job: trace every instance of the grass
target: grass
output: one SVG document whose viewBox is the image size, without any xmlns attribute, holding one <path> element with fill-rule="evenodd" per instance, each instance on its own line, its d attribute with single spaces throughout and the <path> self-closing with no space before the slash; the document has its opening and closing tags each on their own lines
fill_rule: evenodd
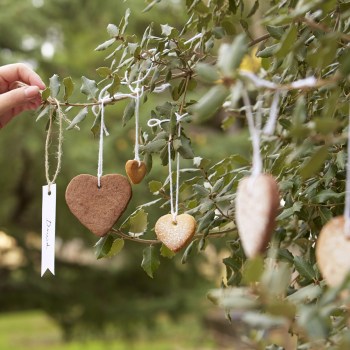
<svg viewBox="0 0 350 350">
<path fill-rule="evenodd" d="M 215 345 L 207 336 L 194 319 L 188 318 L 181 320 L 176 324 L 170 323 L 166 320 L 163 320 L 160 327 L 153 336 L 145 336 L 144 338 L 131 343 L 120 339 L 116 339 L 112 341 L 95 340 L 91 340 L 83 342 L 79 341 L 75 341 L 70 343 L 63 343 L 61 340 L 60 331 L 53 321 L 44 314 L 36 311 L 26 312 L 0 314 L 0 350 L 96 350 L 200 350 L 207 350 L 216 349 Z"/>
</svg>

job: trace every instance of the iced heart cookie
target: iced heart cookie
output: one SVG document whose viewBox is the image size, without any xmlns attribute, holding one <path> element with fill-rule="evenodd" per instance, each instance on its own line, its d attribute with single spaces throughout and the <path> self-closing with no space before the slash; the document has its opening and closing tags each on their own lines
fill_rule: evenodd
<svg viewBox="0 0 350 350">
<path fill-rule="evenodd" d="M 344 231 L 345 220 L 344 216 L 339 216 L 330 220 L 322 229 L 317 240 L 316 251 L 316 259 L 321 272 L 328 285 L 333 287 L 341 284 L 344 278 L 350 271 L 350 240 L 346 238 Z"/>
<path fill-rule="evenodd" d="M 147 171 L 146 164 L 142 161 L 140 162 L 136 160 L 128 160 L 126 163 L 125 167 L 126 173 L 133 184 L 137 184 L 141 182 L 145 176 Z"/>
<path fill-rule="evenodd" d="M 66 190 L 65 196 L 68 207 L 81 223 L 89 229 L 94 234 L 101 237 L 107 234 L 125 210 L 131 198 L 132 194 L 131 186 L 126 177 L 118 174 L 110 174 L 101 177 L 101 186 L 99 189 L 97 177 L 86 174 L 82 174 L 73 178 L 70 182 Z"/>
<path fill-rule="evenodd" d="M 238 185 L 236 201 L 236 222 L 244 251 L 247 257 L 253 257 L 265 250 L 272 234 L 275 224 L 275 220 L 279 206 L 279 192 L 276 180 L 271 175 L 263 174 L 254 177 L 250 176 L 242 179 Z"/>
<path fill-rule="evenodd" d="M 155 232 L 159 240 L 167 247 L 174 252 L 178 252 L 179 251 L 190 242 L 195 233 L 196 229 L 196 221 L 191 215 L 187 214 L 181 214 L 176 217 L 176 225 L 173 221 L 173 217 L 170 213 L 159 218 L 155 226 Z"/>
</svg>

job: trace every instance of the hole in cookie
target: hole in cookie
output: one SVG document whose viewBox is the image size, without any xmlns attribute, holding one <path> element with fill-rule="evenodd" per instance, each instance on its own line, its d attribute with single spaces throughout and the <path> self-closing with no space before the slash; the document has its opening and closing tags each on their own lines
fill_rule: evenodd
<svg viewBox="0 0 350 350">
<path fill-rule="evenodd" d="M 97 188 L 100 189 L 102 188 L 102 185 L 98 185 Z"/>
<path fill-rule="evenodd" d="M 51 191 L 48 191 L 48 195 L 50 196 L 51 195 Z"/>
</svg>

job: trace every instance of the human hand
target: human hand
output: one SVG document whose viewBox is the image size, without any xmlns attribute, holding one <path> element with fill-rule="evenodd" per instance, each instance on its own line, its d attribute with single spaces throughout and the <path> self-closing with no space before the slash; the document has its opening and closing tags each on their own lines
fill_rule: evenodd
<svg viewBox="0 0 350 350">
<path fill-rule="evenodd" d="M 30 110 L 38 108 L 41 103 L 41 99 L 40 90 L 45 89 L 45 85 L 42 81 L 38 74 L 23 63 L 18 63 L 1 66 L 0 69 L 0 128 L 4 126 L 15 116 L 25 110 Z"/>
</svg>

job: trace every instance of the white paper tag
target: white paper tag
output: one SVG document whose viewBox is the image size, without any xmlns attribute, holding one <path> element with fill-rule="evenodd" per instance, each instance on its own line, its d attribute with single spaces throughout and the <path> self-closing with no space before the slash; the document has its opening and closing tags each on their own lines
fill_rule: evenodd
<svg viewBox="0 0 350 350">
<path fill-rule="evenodd" d="M 55 235 L 56 213 L 56 184 L 51 184 L 50 189 L 50 195 L 49 193 L 47 185 L 42 187 L 42 246 L 41 267 L 41 278 L 48 269 L 54 276 L 55 272 Z"/>
</svg>

